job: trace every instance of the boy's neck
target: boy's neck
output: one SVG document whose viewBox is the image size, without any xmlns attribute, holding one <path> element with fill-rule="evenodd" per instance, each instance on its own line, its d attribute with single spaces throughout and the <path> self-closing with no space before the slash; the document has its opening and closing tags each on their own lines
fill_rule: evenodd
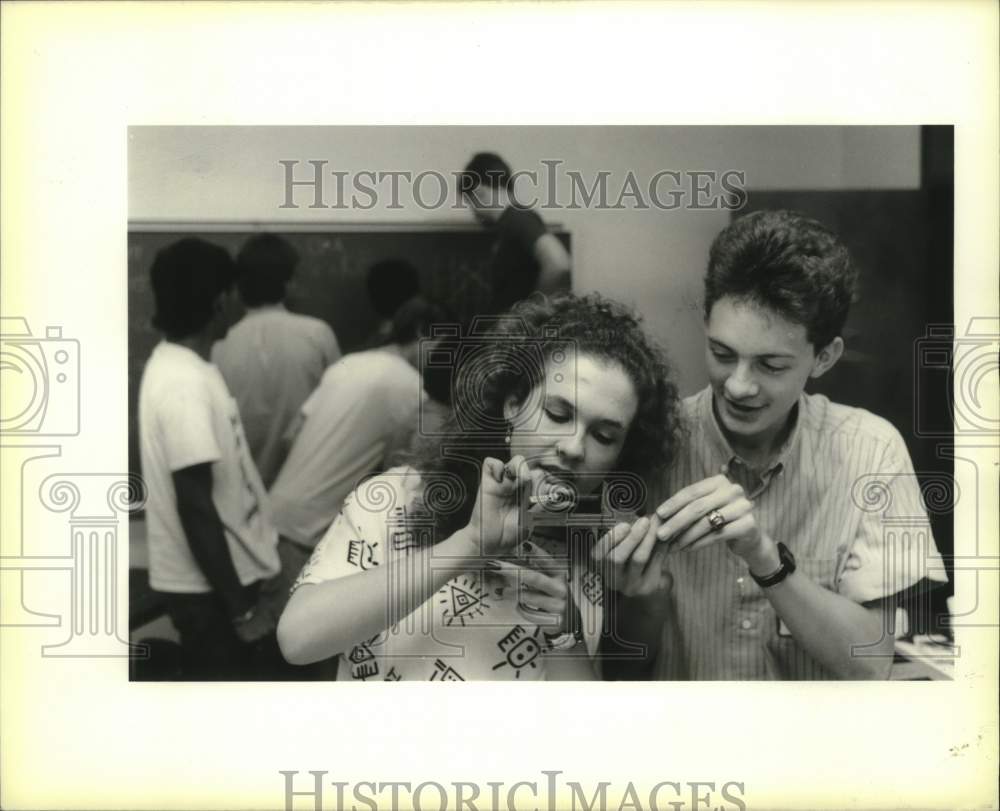
<svg viewBox="0 0 1000 811">
<path fill-rule="evenodd" d="M 211 362 L 211 351 L 214 340 L 209 333 L 204 331 L 181 339 L 166 339 L 170 342 L 188 348 L 194 352 L 207 362 Z"/>
</svg>

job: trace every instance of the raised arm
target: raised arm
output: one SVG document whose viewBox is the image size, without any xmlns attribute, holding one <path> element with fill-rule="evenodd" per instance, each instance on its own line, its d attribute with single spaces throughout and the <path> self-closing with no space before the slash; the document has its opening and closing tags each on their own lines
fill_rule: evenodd
<svg viewBox="0 0 1000 811">
<path fill-rule="evenodd" d="M 294 664 L 307 664 L 349 651 L 352 646 L 385 630 L 414 611 L 458 572 L 483 566 L 485 559 L 513 546 L 517 539 L 516 493 L 530 481 L 526 466 L 519 457 L 506 464 L 494 459 L 485 459 L 479 493 L 468 525 L 435 546 L 389 557 L 378 566 L 320 582 L 308 583 L 309 568 L 328 558 L 336 560 L 343 555 L 351 541 L 362 537 L 343 512 L 321 543 L 305 571 L 308 581 L 295 590 L 279 622 L 278 641 L 285 659 Z"/>
<path fill-rule="evenodd" d="M 763 592 L 800 646 L 822 665 L 842 679 L 886 679 L 891 665 L 894 639 L 886 632 L 886 614 L 892 600 L 878 599 L 862 604 L 822 587 L 797 569 L 775 585 L 763 587 Z M 657 540 L 670 544 L 670 554 L 680 554 L 724 541 L 732 552 L 744 560 L 751 574 L 758 578 L 767 578 L 780 570 L 782 565 L 776 541 L 761 531 L 756 522 L 752 503 L 745 495 L 742 488 L 720 475 L 686 487 L 659 506 L 656 533 Z M 717 528 L 712 526 L 708 516 L 717 514 L 721 523 Z M 855 650 L 865 646 L 866 654 L 858 657 Z"/>
<path fill-rule="evenodd" d="M 550 233 L 544 233 L 538 237 L 532 248 L 533 254 L 540 267 L 538 287 L 542 292 L 547 293 L 568 289 L 570 285 L 570 276 L 572 264 L 570 255 L 563 245 L 555 235 Z"/>
</svg>

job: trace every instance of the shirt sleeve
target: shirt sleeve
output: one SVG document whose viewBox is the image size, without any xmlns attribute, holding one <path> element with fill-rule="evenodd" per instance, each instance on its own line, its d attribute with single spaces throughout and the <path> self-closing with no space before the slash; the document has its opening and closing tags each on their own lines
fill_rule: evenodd
<svg viewBox="0 0 1000 811">
<path fill-rule="evenodd" d="M 306 399 L 300 408 L 299 412 L 303 418 L 309 417 L 315 409 L 316 401 L 318 396 L 319 388 L 317 387 Z"/>
<path fill-rule="evenodd" d="M 390 517 L 394 507 L 403 495 L 402 487 L 387 474 L 364 482 L 346 498 L 341 511 L 317 546 L 292 587 L 292 592 L 304 583 L 316 584 L 344 577 L 383 565 Z"/>
<path fill-rule="evenodd" d="M 197 390 L 181 390 L 175 392 L 173 397 L 159 405 L 159 427 L 162 432 L 167 464 L 171 472 L 177 471 L 198 464 L 218 461 L 221 457 L 221 451 L 215 434 L 212 404 L 207 393 Z"/>
<path fill-rule="evenodd" d="M 857 534 L 843 564 L 837 591 L 855 602 L 862 603 L 895 595 L 923 579 L 946 582 L 945 570 L 934 540 L 919 482 L 902 439 L 897 433 L 889 443 L 882 458 L 879 471 L 860 480 L 856 486 L 856 500 L 863 511 Z"/>
<path fill-rule="evenodd" d="M 323 356 L 325 366 L 329 366 L 339 360 L 342 355 L 336 336 L 332 329 L 324 323 L 324 329 L 321 335 L 321 345 Z"/>
<path fill-rule="evenodd" d="M 511 206 L 498 221 L 498 228 L 502 237 L 518 243 L 530 254 L 536 241 L 547 232 L 547 228 L 539 215 L 535 211 Z"/>
<path fill-rule="evenodd" d="M 325 395 L 326 390 L 336 390 L 337 382 L 330 378 L 336 378 L 340 377 L 339 365 L 338 367 L 329 367 L 323 372 L 317 385 L 306 399 L 300 408 L 300 412 L 303 417 L 309 417 L 316 409 L 318 400 Z"/>
</svg>

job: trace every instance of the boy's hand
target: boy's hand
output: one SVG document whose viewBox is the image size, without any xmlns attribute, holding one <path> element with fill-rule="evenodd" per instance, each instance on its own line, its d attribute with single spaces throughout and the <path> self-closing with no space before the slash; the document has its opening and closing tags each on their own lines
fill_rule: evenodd
<svg viewBox="0 0 1000 811">
<path fill-rule="evenodd" d="M 672 551 L 693 551 L 719 541 L 726 541 L 731 551 L 750 563 L 766 556 L 769 541 L 762 534 L 754 516 L 753 505 L 741 486 L 732 482 L 722 474 L 688 485 L 657 507 L 656 514 L 662 523 L 656 531 L 657 538 L 668 543 Z"/>
</svg>

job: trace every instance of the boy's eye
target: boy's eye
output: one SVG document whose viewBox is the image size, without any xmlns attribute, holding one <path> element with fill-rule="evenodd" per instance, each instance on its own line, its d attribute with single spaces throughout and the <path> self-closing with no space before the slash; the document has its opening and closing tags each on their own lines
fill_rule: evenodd
<svg viewBox="0 0 1000 811">
<path fill-rule="evenodd" d="M 611 445 L 616 441 L 615 437 L 602 432 L 599 432 L 594 435 L 596 440 L 601 444 L 607 445 Z"/>
<path fill-rule="evenodd" d="M 773 373 L 777 373 L 785 371 L 787 367 L 779 365 L 775 365 L 767 362 L 763 362 L 762 365 L 765 370 Z"/>
<path fill-rule="evenodd" d="M 722 350 L 712 349 L 711 353 L 715 359 L 721 362 L 728 362 L 732 361 L 733 357 L 731 353 L 726 352 Z"/>
</svg>

